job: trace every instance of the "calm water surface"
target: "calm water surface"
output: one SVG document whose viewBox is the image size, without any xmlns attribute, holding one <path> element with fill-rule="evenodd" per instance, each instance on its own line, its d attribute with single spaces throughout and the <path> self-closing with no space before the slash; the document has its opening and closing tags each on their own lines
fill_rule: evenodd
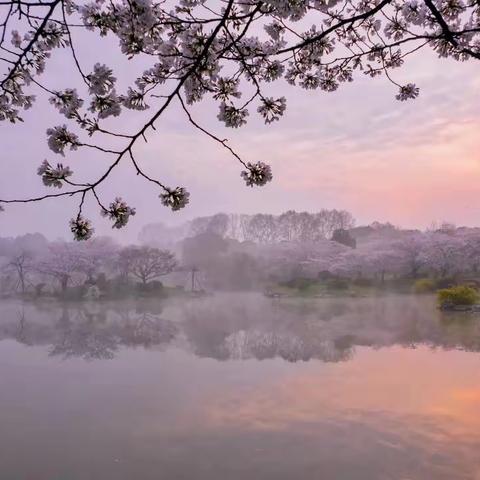
<svg viewBox="0 0 480 480">
<path fill-rule="evenodd" d="M 77 305 L 0 303 L 0 480 L 235 480 L 239 479 L 402 480 L 480 480 L 480 315 L 443 315 L 435 309 L 433 298 L 405 296 L 373 299 L 291 300 L 273 301 L 254 294 L 234 294 L 184 302 L 102 305 Z"/>
</svg>

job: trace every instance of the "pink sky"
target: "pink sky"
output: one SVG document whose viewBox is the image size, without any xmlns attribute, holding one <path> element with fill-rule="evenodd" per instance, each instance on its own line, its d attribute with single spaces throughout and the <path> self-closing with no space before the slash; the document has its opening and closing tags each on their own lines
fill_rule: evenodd
<svg viewBox="0 0 480 480">
<path fill-rule="evenodd" d="M 263 188 L 247 188 L 240 177 L 241 166 L 216 144 L 191 127 L 175 105 L 158 124 L 156 133 L 150 133 L 148 144 L 138 144 L 136 153 L 146 171 L 171 186 L 184 185 L 191 193 L 191 206 L 176 214 L 161 206 L 156 190 L 136 178 L 130 168 L 121 167 L 101 191 L 106 203 L 119 194 L 139 211 L 125 232 L 112 232 L 108 223 L 100 217 L 94 204 L 87 204 L 87 214 L 94 221 L 97 232 L 133 241 L 143 225 L 153 222 L 177 223 L 199 215 L 209 215 L 220 211 L 242 213 L 265 212 L 278 213 L 290 209 L 314 211 L 324 208 L 342 208 L 351 211 L 361 225 L 375 220 L 388 221 L 401 226 L 423 228 L 435 221 L 448 221 L 463 225 L 479 225 L 480 211 L 477 200 L 480 193 L 480 114 L 478 107 L 480 88 L 480 63 L 472 61 L 461 63 L 436 59 L 429 51 L 410 59 L 395 77 L 399 83 L 415 82 L 422 90 L 416 101 L 398 102 L 394 97 L 397 90 L 383 78 L 371 79 L 362 77 L 332 93 L 305 91 L 279 84 L 272 88 L 272 96 L 282 94 L 287 97 L 287 115 L 282 121 L 266 127 L 252 111 L 248 126 L 238 130 L 225 129 L 216 119 L 217 107 L 207 102 L 191 110 L 196 119 L 223 138 L 228 137 L 232 146 L 247 161 L 265 161 L 273 166 L 274 181 Z M 46 192 L 35 170 L 45 157 L 52 162 L 65 161 L 85 180 L 94 178 L 105 169 L 107 158 L 83 150 L 61 159 L 47 149 L 45 132 L 47 127 L 65 123 L 44 98 L 35 107 L 24 115 L 25 123 L 18 126 L 2 125 L 3 171 L 0 177 L 1 197 L 23 197 Z M 78 200 L 49 201 L 40 205 L 10 206 L 1 218 L 0 236 L 39 231 L 51 238 L 62 236 L 69 239 L 68 221 L 75 213 Z M 54 57 L 44 81 L 57 88 L 70 86 L 62 59 Z M 120 121 L 125 130 L 136 131 L 140 118 L 127 118 L 128 112 Z M 101 59 L 92 59 L 85 49 L 79 52 L 87 66 Z"/>
</svg>

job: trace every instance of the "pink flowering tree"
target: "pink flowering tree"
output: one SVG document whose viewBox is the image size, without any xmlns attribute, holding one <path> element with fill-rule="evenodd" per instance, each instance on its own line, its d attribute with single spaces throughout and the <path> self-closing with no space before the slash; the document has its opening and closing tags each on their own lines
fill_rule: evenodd
<svg viewBox="0 0 480 480">
<path fill-rule="evenodd" d="M 350 248 L 334 259 L 329 269 L 333 273 L 338 276 L 356 279 L 362 278 L 369 273 L 364 255 L 356 249 L 350 249 Z"/>
<path fill-rule="evenodd" d="M 120 249 L 118 245 L 108 237 L 95 237 L 89 241 L 83 242 L 79 245 L 77 243 L 76 253 L 79 258 L 78 271 L 85 274 L 88 282 L 93 283 L 100 273 L 106 274 L 116 268 L 116 263 L 117 253 Z"/>
<path fill-rule="evenodd" d="M 289 280 L 299 277 L 317 278 L 319 273 L 324 271 L 331 270 L 333 266 L 351 250 L 350 248 L 335 242 L 323 239 L 315 241 L 303 242 L 291 241 L 293 242 L 282 242 L 275 244 L 258 244 L 252 253 L 258 260 L 263 272 L 275 278 L 283 280 Z"/>
<path fill-rule="evenodd" d="M 462 238 L 464 242 L 464 249 L 465 263 L 468 268 L 473 272 L 478 273 L 480 266 L 480 229 L 469 229 L 464 231 L 459 234 L 460 238 Z"/>
<path fill-rule="evenodd" d="M 427 259 L 425 253 L 428 243 L 429 235 L 417 232 L 405 236 L 400 240 L 395 245 L 404 267 L 406 274 L 416 279 L 424 266 L 425 267 L 427 263 Z"/>
<path fill-rule="evenodd" d="M 435 232 L 430 232 L 426 234 L 426 242 L 423 255 L 426 266 L 430 272 L 442 278 L 466 270 L 468 265 L 468 251 L 466 242 L 464 237 L 450 233 L 445 233 L 440 230 Z"/>
<path fill-rule="evenodd" d="M 387 276 L 394 276 L 403 274 L 405 272 L 404 263 L 402 252 L 398 247 L 397 243 L 387 239 L 376 239 L 364 243 L 355 249 L 346 248 L 344 252 L 332 261 L 331 271 L 341 276 L 352 278 L 377 278 L 383 283 Z"/>
<path fill-rule="evenodd" d="M 375 278 L 379 278 L 383 284 L 387 275 L 398 275 L 402 273 L 402 259 L 400 253 L 395 247 L 395 245 L 388 243 L 384 245 L 371 245 L 371 248 L 365 252 L 365 260 L 369 270 L 370 270 Z"/>
<path fill-rule="evenodd" d="M 97 202 L 101 212 L 117 229 L 125 226 L 136 211 L 120 197 L 104 201 L 99 197 L 98 188 L 120 164 L 130 164 L 133 173 L 156 185 L 161 203 L 175 211 L 183 208 L 189 203 L 189 193 L 184 186 L 168 186 L 144 170 L 137 146 L 155 132 L 157 121 L 176 102 L 185 113 L 185 120 L 216 142 L 242 166 L 241 175 L 247 186 L 263 186 L 272 179 L 271 167 L 259 159 L 244 159 L 223 139 L 204 127 L 192 115 L 189 106 L 208 98 L 217 103 L 217 119 L 229 128 L 240 128 L 255 113 L 269 125 L 284 116 L 287 102 L 285 96 L 270 96 L 271 83 L 283 81 L 293 86 L 330 92 L 362 75 L 373 77 L 384 75 L 392 82 L 398 101 L 413 99 L 419 95 L 419 88 L 413 83 L 397 83 L 395 73 L 410 55 L 422 48 L 431 48 L 441 57 L 450 57 L 460 61 L 480 58 L 480 9 L 477 1 L 446 0 L 222 0 L 214 3 L 201 0 L 156 1 L 152 0 L 100 0 L 81 2 L 70 0 L 5 0 L 0 3 L 0 63 L 3 68 L 0 80 L 0 121 L 21 122 L 22 111 L 32 107 L 36 100 L 31 89 L 39 89 L 63 118 L 46 129 L 47 141 L 52 153 L 62 159 L 45 159 L 37 169 L 43 184 L 55 192 L 32 198 L 0 198 L 0 210 L 7 204 L 39 201 L 49 198 L 78 197 L 79 205 L 69 225 L 76 240 L 84 240 L 92 237 L 93 225 L 81 213 L 87 195 Z M 106 59 L 98 58 L 88 65 L 82 63 L 75 51 L 84 29 L 98 37 L 98 49 L 92 49 L 92 56 L 101 51 L 103 38 L 108 35 L 117 38 L 121 53 L 128 59 L 141 59 L 132 63 L 132 70 L 142 65 L 130 86 L 121 90 L 117 85 L 116 64 L 105 64 Z M 103 153 L 108 161 L 102 174 L 87 181 L 78 181 L 68 159 L 69 152 L 80 149 L 94 149 Z M 74 68 L 62 88 L 54 88 L 42 80 L 50 56 L 61 49 L 72 57 Z M 142 126 L 135 131 L 124 131 L 125 121 L 111 122 L 131 111 L 143 116 Z"/>
</svg>

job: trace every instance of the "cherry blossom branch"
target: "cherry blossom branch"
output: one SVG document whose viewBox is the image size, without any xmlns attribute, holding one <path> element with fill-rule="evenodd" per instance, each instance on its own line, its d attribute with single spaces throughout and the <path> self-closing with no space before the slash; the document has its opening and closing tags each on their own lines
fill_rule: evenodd
<svg viewBox="0 0 480 480">
<path fill-rule="evenodd" d="M 455 36 L 451 30 L 441 14 L 434 4 L 432 0 L 424 0 L 425 3 L 434 16 L 441 28 L 446 39 L 456 48 L 457 48 L 462 52 L 466 53 L 471 56 L 477 59 L 480 59 L 480 53 L 474 52 L 469 48 L 460 46 Z"/>
<path fill-rule="evenodd" d="M 52 151 L 63 156 L 65 151 L 85 147 L 116 156 L 108 164 L 103 174 L 90 184 L 71 181 L 72 171 L 61 163 L 54 165 L 45 160 L 38 170 L 44 185 L 57 188 L 68 185 L 69 191 L 21 200 L 0 200 L 0 203 L 25 203 L 66 196 L 80 196 L 81 207 L 90 193 L 101 207 L 101 213 L 114 221 L 114 229 L 124 226 L 134 211 L 118 198 L 107 206 L 102 205 L 95 190 L 127 156 L 136 174 L 161 188 L 161 202 L 177 211 L 188 203 L 188 193 L 183 187 L 169 188 L 143 171 L 132 150 L 141 137 L 146 143 L 150 128 L 156 131 L 156 123 L 176 98 L 192 126 L 227 149 L 247 169 L 240 174 L 248 186 L 264 185 L 272 179 L 270 167 L 262 162 L 246 162 L 223 140 L 198 123 L 188 107 L 210 95 L 219 107 L 218 119 L 231 129 L 245 125 L 252 108 L 269 124 L 280 119 L 286 108 L 286 99 L 265 96 L 270 83 L 281 79 L 305 89 L 335 90 L 344 82 L 351 82 L 360 72 L 373 77 L 382 74 L 398 88 L 397 99 L 403 101 L 416 98 L 420 89 L 414 84 L 401 85 L 392 78 L 392 70 L 401 66 L 407 56 L 428 45 L 441 57 L 452 57 L 458 60 L 480 57 L 480 15 L 476 3 L 387 0 L 370 1 L 354 0 L 319 2 L 245 2 L 241 0 L 223 0 L 216 6 L 194 0 L 171 6 L 163 1 L 141 0 L 90 2 L 71 6 L 62 0 L 36 4 L 26 0 L 0 1 L 6 13 L 1 24 L 0 60 L 8 69 L 2 80 L 0 98 L 0 120 L 22 121 L 18 111 L 28 109 L 36 99 L 25 91 L 31 82 L 50 94 L 49 101 L 61 114 L 91 137 L 97 133 L 124 140 L 118 148 L 100 145 L 96 142 L 84 142 L 65 124 L 47 129 L 48 143 Z M 117 36 L 122 51 L 129 59 L 138 56 L 152 63 L 124 93 L 116 93 L 114 71 L 105 64 L 96 63 L 91 73 L 84 72 L 78 58 L 71 29 L 75 26 Z M 35 79 L 43 70 L 53 48 L 68 48 L 73 59 L 73 66 L 83 80 L 82 88 L 90 97 L 86 106 L 84 98 L 74 87 L 55 92 Z M 104 119 L 120 116 L 122 109 L 144 111 L 154 106 L 155 110 L 134 134 L 124 134 L 103 127 Z M 80 215 L 70 224 L 76 239 L 90 238 L 93 228 L 84 218 Z M 10 31 L 13 49 L 4 45 L 16 14 L 27 32 Z M 58 19 L 53 13 L 60 2 L 62 11 Z M 248 84 L 248 95 L 240 102 L 244 86 Z M 29 9 L 42 5 L 45 15 Z M 302 31 L 311 19 L 311 27 Z"/>
<path fill-rule="evenodd" d="M 0 87 L 4 87 L 5 84 L 14 76 L 21 65 L 23 60 L 29 52 L 32 47 L 37 41 L 42 33 L 50 18 L 53 14 L 57 5 L 64 0 L 53 0 L 49 5 L 49 9 L 27 46 L 23 50 L 15 64 L 5 77 L 0 83 Z"/>
<path fill-rule="evenodd" d="M 328 28 L 320 33 L 320 34 L 307 39 L 300 43 L 294 45 L 287 48 L 282 49 L 276 52 L 277 55 L 279 55 L 304 48 L 304 47 L 315 43 L 324 38 L 331 33 L 337 30 L 343 26 L 348 24 L 352 24 L 358 21 L 363 20 L 372 16 L 376 13 L 383 9 L 386 5 L 390 4 L 394 0 L 383 0 L 373 8 L 364 13 L 348 18 L 344 19 L 340 21 L 336 24 Z"/>
<path fill-rule="evenodd" d="M 204 128 L 199 125 L 193 118 L 191 114 L 187 108 L 181 95 L 177 94 L 179 100 L 183 110 L 186 114 L 189 121 L 193 126 L 220 144 L 225 148 L 244 166 L 248 168 L 247 164 L 243 161 L 239 155 L 227 144 L 228 139 L 221 139 L 216 136 Z"/>
</svg>

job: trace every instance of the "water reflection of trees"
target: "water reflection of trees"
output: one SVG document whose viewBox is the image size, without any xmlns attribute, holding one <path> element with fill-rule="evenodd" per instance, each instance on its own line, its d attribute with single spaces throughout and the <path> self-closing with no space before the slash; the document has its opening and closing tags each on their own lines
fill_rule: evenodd
<svg viewBox="0 0 480 480">
<path fill-rule="evenodd" d="M 128 310 L 120 312 L 105 308 L 93 311 L 83 308 L 70 309 L 65 307 L 60 309 L 51 309 L 41 315 L 41 310 L 33 310 L 28 313 L 23 309 L 17 316 L 16 322 L 0 321 L 0 340 L 7 338 L 12 338 L 26 345 L 48 345 L 50 355 L 64 358 L 79 357 L 89 360 L 112 359 L 121 348 L 158 348 L 171 342 L 177 333 L 177 327 L 171 322 L 162 318 L 157 314 Z M 26 318 L 29 313 L 31 322 Z"/>
<path fill-rule="evenodd" d="M 161 349 L 173 343 L 198 356 L 226 360 L 265 359 L 280 358 L 292 362 L 316 359 L 327 362 L 339 362 L 352 358 L 357 347 L 381 348 L 396 345 L 412 348 L 423 345 L 433 348 L 480 351 L 480 317 L 470 314 L 443 314 L 435 309 L 434 302 L 427 298 L 398 297 L 371 299 L 337 299 L 317 301 L 287 301 L 277 302 L 249 295 L 230 295 L 212 299 L 164 304 L 144 304 L 141 309 L 119 304 L 75 308 L 55 305 L 0 308 L 0 339 L 13 339 L 25 345 L 46 345 L 52 356 L 64 358 L 79 357 L 90 360 L 111 359 L 122 349 L 132 348 Z"/>
<path fill-rule="evenodd" d="M 315 359 L 327 362 L 345 361 L 353 357 L 356 347 L 384 348 L 398 345 L 409 348 L 415 348 L 421 345 L 433 348 L 466 350 L 480 352 L 480 317 L 469 314 L 449 315 L 437 311 L 433 298 L 425 297 L 398 296 L 366 299 L 335 299 L 316 301 L 259 301 L 251 303 L 246 298 L 237 303 L 234 298 L 228 302 L 228 309 L 222 308 L 220 303 L 214 301 L 198 308 L 184 308 L 182 330 L 195 354 L 218 359 L 266 359 L 279 357 L 291 362 Z"/>
</svg>

